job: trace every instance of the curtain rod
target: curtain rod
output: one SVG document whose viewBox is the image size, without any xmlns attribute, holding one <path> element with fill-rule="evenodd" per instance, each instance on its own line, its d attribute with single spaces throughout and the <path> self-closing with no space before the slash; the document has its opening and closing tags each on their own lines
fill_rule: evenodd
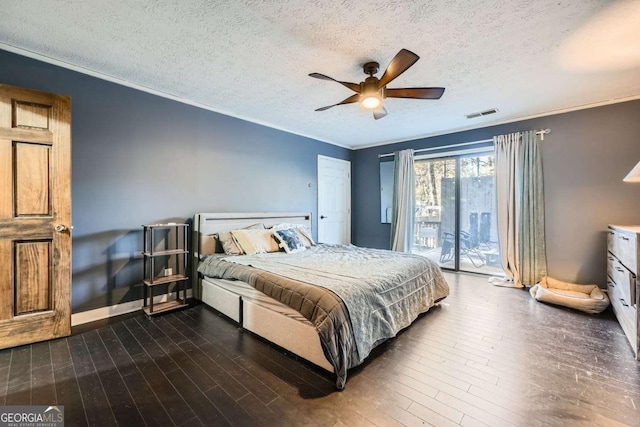
<svg viewBox="0 0 640 427">
<path fill-rule="evenodd" d="M 449 148 L 471 145 L 488 142 L 493 142 L 493 139 L 483 139 L 485 140 L 480 140 L 469 142 L 454 144 L 447 145 L 443 146 L 433 147 L 422 149 L 414 150 L 414 153 L 424 152 L 438 150 Z M 543 129 L 535 132 L 540 135 L 542 140 L 544 140 L 544 135 L 549 133 L 552 131 L 549 129 Z M 385 157 L 394 156 L 394 153 L 387 153 L 378 155 L 379 158 Z"/>
</svg>

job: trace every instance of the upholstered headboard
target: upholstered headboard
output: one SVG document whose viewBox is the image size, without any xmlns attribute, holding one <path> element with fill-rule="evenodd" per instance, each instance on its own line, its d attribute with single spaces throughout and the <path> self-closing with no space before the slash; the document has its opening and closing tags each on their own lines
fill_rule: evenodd
<svg viewBox="0 0 640 427">
<path fill-rule="evenodd" d="M 195 290 L 197 284 L 197 268 L 200 258 L 215 252 L 215 241 L 212 237 L 213 234 L 225 231 L 244 228 L 257 223 L 262 223 L 267 227 L 282 223 L 302 224 L 311 229 L 311 213 L 299 212 L 262 212 L 258 213 L 199 213 L 194 216 L 193 226 L 192 271 L 192 278 Z M 196 290 L 196 297 L 199 298 L 199 290 Z"/>
</svg>

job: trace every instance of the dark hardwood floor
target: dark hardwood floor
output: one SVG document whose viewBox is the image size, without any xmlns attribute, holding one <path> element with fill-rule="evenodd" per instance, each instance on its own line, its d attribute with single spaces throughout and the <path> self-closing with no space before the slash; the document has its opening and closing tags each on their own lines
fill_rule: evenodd
<svg viewBox="0 0 640 427">
<path fill-rule="evenodd" d="M 621 329 L 610 311 L 596 317 L 535 302 L 526 291 L 488 286 L 486 278 L 446 273 L 452 295 L 394 339 L 377 348 L 365 364 L 351 372 L 344 392 L 335 391 L 331 375 L 282 353 L 203 305 L 149 320 L 141 313 L 93 329 L 85 328 L 68 338 L 0 351 L 0 405 L 64 405 L 67 426 L 199 426 L 203 425 L 352 426 L 376 425 L 493 426 L 640 426 L 640 362 L 635 361 Z"/>
</svg>

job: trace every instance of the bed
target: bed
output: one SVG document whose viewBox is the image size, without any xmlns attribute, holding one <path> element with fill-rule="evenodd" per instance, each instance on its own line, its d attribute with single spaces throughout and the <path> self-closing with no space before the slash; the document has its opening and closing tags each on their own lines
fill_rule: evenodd
<svg viewBox="0 0 640 427">
<path fill-rule="evenodd" d="M 448 295 L 449 289 L 437 264 L 419 256 L 351 246 L 313 244 L 309 234 L 311 227 L 311 213 L 201 213 L 194 216 L 194 245 L 193 276 L 198 278 L 193 294 L 208 305 L 237 322 L 244 328 L 336 375 L 336 388 L 344 389 L 348 369 L 361 364 L 375 346 L 392 337 Z M 233 243 L 246 250 L 244 255 L 229 255 L 228 247 L 221 248 L 220 240 L 233 229 Z M 244 240 L 249 236 L 273 237 L 271 233 L 280 239 L 280 244 L 286 252 L 273 242 L 254 243 Z M 281 231 L 263 230 L 272 227 Z M 292 237 L 293 242 L 282 237 Z"/>
</svg>

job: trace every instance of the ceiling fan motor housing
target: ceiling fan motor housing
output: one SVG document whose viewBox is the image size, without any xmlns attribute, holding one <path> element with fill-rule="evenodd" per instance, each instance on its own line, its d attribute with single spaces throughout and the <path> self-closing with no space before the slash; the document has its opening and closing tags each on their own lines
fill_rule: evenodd
<svg viewBox="0 0 640 427">
<path fill-rule="evenodd" d="M 360 94 L 363 96 L 378 94 L 380 97 L 384 98 L 384 87 L 378 88 L 379 79 L 373 76 L 371 76 L 366 78 L 363 82 L 360 83 Z"/>
<path fill-rule="evenodd" d="M 365 74 L 367 74 L 371 76 L 378 73 L 379 69 L 379 63 L 375 62 L 368 62 L 363 65 L 363 69 Z"/>
</svg>

